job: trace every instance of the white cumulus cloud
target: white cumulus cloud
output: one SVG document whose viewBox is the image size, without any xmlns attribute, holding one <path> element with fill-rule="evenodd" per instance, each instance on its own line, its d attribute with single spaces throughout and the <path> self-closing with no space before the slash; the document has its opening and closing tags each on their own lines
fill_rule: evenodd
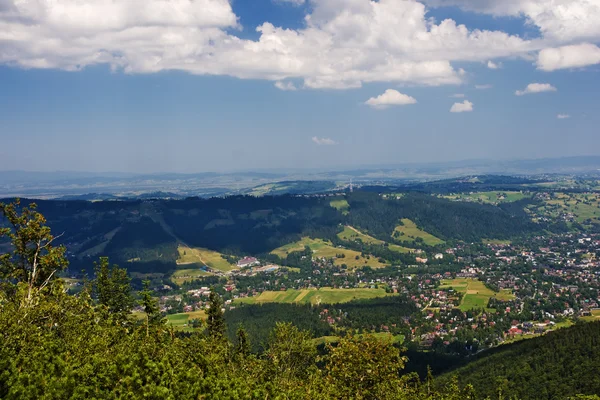
<svg viewBox="0 0 600 400">
<path fill-rule="evenodd" d="M 288 82 L 278 81 L 273 85 L 277 88 L 284 91 L 296 91 L 297 89 L 293 82 L 287 81 Z"/>
<path fill-rule="evenodd" d="M 566 119 L 570 118 L 570 115 L 568 114 L 558 114 L 557 117 L 559 119 Z"/>
<path fill-rule="evenodd" d="M 492 61 L 488 61 L 487 63 L 487 67 L 494 70 L 499 69 L 503 66 L 502 65 L 501 63 L 496 63 Z"/>
<path fill-rule="evenodd" d="M 312 141 L 318 145 L 335 145 L 338 143 L 332 139 L 328 138 L 321 138 L 314 136 L 316 137 L 312 137 Z"/>
<path fill-rule="evenodd" d="M 465 102 L 459 103 L 454 103 L 450 110 L 451 113 L 473 112 L 473 103 L 467 100 L 463 101 Z"/>
<path fill-rule="evenodd" d="M 514 93 L 518 96 L 522 96 L 528 94 L 540 93 L 545 92 L 556 92 L 557 90 L 555 87 L 550 84 L 546 83 L 531 83 L 523 90 L 518 90 Z"/>
<path fill-rule="evenodd" d="M 600 47 L 590 43 L 581 43 L 583 44 L 565 46 L 556 48 L 550 48 L 544 49 L 538 54 L 537 65 L 539 69 L 547 71 L 553 71 L 559 69 L 583 67 L 596 64 L 600 64 Z"/>
<path fill-rule="evenodd" d="M 368 99 L 365 104 L 375 108 L 386 108 L 390 106 L 397 106 L 413 104 L 417 103 L 416 99 L 412 97 L 392 89 L 389 89 L 379 96 Z"/>
</svg>

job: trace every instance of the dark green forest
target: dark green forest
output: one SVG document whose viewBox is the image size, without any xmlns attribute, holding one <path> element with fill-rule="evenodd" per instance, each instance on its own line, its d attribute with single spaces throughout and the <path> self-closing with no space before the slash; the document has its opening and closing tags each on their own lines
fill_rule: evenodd
<svg viewBox="0 0 600 400">
<path fill-rule="evenodd" d="M 439 381 L 442 385 L 450 381 L 453 376 L 459 376 L 459 382 L 472 384 L 479 395 L 496 397 L 499 389 L 521 399 L 563 399 L 574 393 L 600 394 L 600 321 L 592 323 L 580 323 L 570 328 L 557 330 L 540 337 L 502 346 L 486 351 L 463 367 L 441 377 Z"/>
</svg>

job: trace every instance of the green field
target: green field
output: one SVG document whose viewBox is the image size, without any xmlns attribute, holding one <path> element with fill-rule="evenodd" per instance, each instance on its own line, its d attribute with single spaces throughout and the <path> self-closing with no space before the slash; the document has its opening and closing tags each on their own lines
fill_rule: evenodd
<svg viewBox="0 0 600 400">
<path fill-rule="evenodd" d="M 230 271 L 236 267 L 228 263 L 226 260 L 221 257 L 221 253 L 206 249 L 198 248 L 193 248 L 182 246 L 178 247 L 179 256 L 177 263 L 179 267 L 187 267 L 194 270 L 193 266 L 202 266 L 206 265 L 212 269 L 224 272 Z"/>
<path fill-rule="evenodd" d="M 558 218 L 561 214 L 573 214 L 575 221 L 581 224 L 588 220 L 596 223 L 600 223 L 600 194 L 594 193 L 555 193 L 551 199 L 546 199 L 543 207 L 530 207 L 529 209 L 538 215 L 554 218 Z"/>
<path fill-rule="evenodd" d="M 466 193 L 448 195 L 443 197 L 451 200 L 477 202 L 490 204 L 494 204 L 518 201 L 531 196 L 531 194 L 513 191 L 512 192 L 498 191 L 492 191 L 488 192 Z"/>
<path fill-rule="evenodd" d="M 417 238 L 421 238 L 426 245 L 434 246 L 445 243 L 444 241 L 418 228 L 414 222 L 409 219 L 401 219 L 403 225 L 398 225 L 395 229 L 392 235 L 394 237 L 398 240 L 403 241 L 414 242 Z"/>
<path fill-rule="evenodd" d="M 314 304 L 330 304 L 343 303 L 359 299 L 368 299 L 387 296 L 391 294 L 386 293 L 384 289 L 359 288 L 347 289 L 322 288 L 318 289 L 309 289 L 301 290 L 289 289 L 285 291 L 265 291 L 258 296 L 238 299 L 235 300 L 236 303 L 257 304 L 274 302 L 279 303 Z"/>
<path fill-rule="evenodd" d="M 377 333 L 361 334 L 357 334 L 354 336 L 360 338 L 369 335 L 381 340 L 390 341 L 395 344 L 399 345 L 403 343 L 405 339 L 404 335 L 393 335 L 390 333 L 382 332 Z M 341 338 L 337 336 L 324 336 L 317 338 L 313 339 L 314 343 L 317 345 L 329 343 L 337 343 Z"/>
<path fill-rule="evenodd" d="M 191 268 L 177 269 L 171 276 L 171 280 L 180 285 L 187 281 L 191 281 L 199 278 L 212 275 L 211 273 L 200 270 L 198 266 L 195 268 Z"/>
<path fill-rule="evenodd" d="M 356 229 L 350 226 L 345 226 L 343 231 L 337 235 L 341 240 L 352 241 L 361 240 L 363 243 L 368 244 L 382 245 L 386 243 L 385 242 L 363 233 Z M 408 253 L 412 251 L 411 249 L 396 245 L 390 244 L 388 248 L 393 251 L 404 253 Z"/>
<path fill-rule="evenodd" d="M 475 279 L 456 279 L 452 280 L 443 280 L 441 283 L 440 289 L 451 288 L 463 294 L 463 298 L 459 307 L 463 312 L 475 308 L 483 308 L 487 309 L 487 305 L 490 298 L 494 297 L 500 300 L 506 301 L 514 299 L 514 295 L 509 290 L 503 290 L 497 293 L 486 287 L 484 283 Z"/>
<path fill-rule="evenodd" d="M 308 237 L 304 237 L 300 241 L 288 244 L 270 252 L 284 259 L 291 252 L 304 250 L 305 246 L 310 247 L 313 252 L 313 258 L 333 258 L 344 253 L 345 258 L 335 258 L 334 264 L 340 266 L 345 264 L 350 268 L 354 268 L 366 266 L 373 268 L 379 268 L 384 267 L 388 264 L 380 263 L 377 258 L 373 256 L 369 257 L 363 257 L 360 252 L 344 248 L 334 247 L 330 242 L 319 239 L 313 239 Z"/>
<path fill-rule="evenodd" d="M 173 326 L 176 330 L 193 331 L 194 329 L 190 326 L 188 326 L 188 322 L 193 319 L 206 319 L 206 315 L 204 311 L 192 311 L 194 312 L 175 314 L 167 315 L 166 320 L 167 320 L 167 324 Z"/>
<path fill-rule="evenodd" d="M 338 199 L 336 200 L 332 200 L 330 203 L 331 207 L 332 207 L 343 213 L 341 214 L 347 215 L 349 212 L 350 206 L 346 199 Z"/>
<path fill-rule="evenodd" d="M 595 310 L 591 311 L 592 315 L 588 317 L 582 317 L 579 319 L 586 321 L 591 322 L 600 320 L 600 310 Z"/>
</svg>

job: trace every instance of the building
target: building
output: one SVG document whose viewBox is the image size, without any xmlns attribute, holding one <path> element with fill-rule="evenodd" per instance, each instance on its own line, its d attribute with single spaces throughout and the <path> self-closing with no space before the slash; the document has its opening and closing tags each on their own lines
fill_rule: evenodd
<svg viewBox="0 0 600 400">
<path fill-rule="evenodd" d="M 252 257 L 245 257 L 243 258 L 237 262 L 237 267 L 242 268 L 253 267 L 251 266 L 259 265 L 260 263 L 256 258 Z"/>
</svg>

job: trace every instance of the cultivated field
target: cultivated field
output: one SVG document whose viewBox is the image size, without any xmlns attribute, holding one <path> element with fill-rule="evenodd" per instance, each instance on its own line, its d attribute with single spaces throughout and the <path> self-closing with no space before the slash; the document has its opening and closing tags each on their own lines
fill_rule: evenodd
<svg viewBox="0 0 600 400">
<path fill-rule="evenodd" d="M 469 310 L 475 308 L 483 308 L 487 309 L 488 302 L 491 297 L 506 301 L 514 299 L 514 295 L 509 290 L 503 290 L 497 293 L 486 287 L 483 282 L 473 279 L 456 279 L 452 280 L 442 280 L 440 288 L 451 288 L 463 294 L 463 297 L 459 308 L 463 311 Z"/>
<path fill-rule="evenodd" d="M 187 281 L 191 281 L 202 277 L 211 275 L 211 273 L 200 270 L 198 266 L 194 268 L 190 268 L 178 269 L 171 275 L 171 280 L 175 282 L 176 284 L 180 285 Z"/>
<path fill-rule="evenodd" d="M 301 290 L 289 289 L 285 291 L 265 291 L 258 296 L 239 299 L 234 300 L 238 303 L 257 304 L 274 302 L 279 303 L 314 304 L 330 304 L 343 303 L 359 299 L 368 299 L 387 296 L 391 294 L 386 293 L 384 289 L 375 289 L 367 288 L 347 289 L 320 288 L 322 289 L 309 289 Z"/>
<path fill-rule="evenodd" d="M 193 312 L 167 315 L 167 324 L 173 326 L 176 330 L 193 331 L 192 327 L 188 325 L 189 321 L 196 319 L 206 319 L 206 315 L 204 311 L 195 311 Z"/>
<path fill-rule="evenodd" d="M 207 266 L 212 269 L 227 272 L 235 268 L 235 266 L 230 264 L 224 259 L 221 257 L 221 253 L 206 249 L 198 248 L 193 248 L 182 246 L 178 246 L 179 257 L 177 263 L 179 267 L 186 266 L 192 270 L 194 265 L 199 266 Z"/>
<path fill-rule="evenodd" d="M 350 226 L 345 226 L 343 231 L 337 235 L 341 240 L 350 241 L 355 241 L 358 239 L 367 244 L 383 245 L 385 242 L 368 235 L 361 232 L 355 228 Z M 388 248 L 393 251 L 396 251 L 402 253 L 408 253 L 412 250 L 401 246 L 390 244 Z"/>
<path fill-rule="evenodd" d="M 363 257 L 360 252 L 343 248 L 336 248 L 329 242 L 319 239 L 314 239 L 305 237 L 299 241 L 288 244 L 270 252 L 284 259 L 291 252 L 304 250 L 305 246 L 310 247 L 313 252 L 313 258 L 334 258 L 334 264 L 340 266 L 345 264 L 350 268 L 354 268 L 366 266 L 377 268 L 385 267 L 387 264 L 379 262 L 377 258 L 372 256 Z M 338 254 L 346 256 L 342 258 L 335 258 Z"/>
<path fill-rule="evenodd" d="M 426 245 L 434 246 L 445 243 L 444 241 L 418 228 L 414 222 L 409 219 L 402 219 L 403 225 L 399 225 L 396 227 L 392 236 L 401 241 L 414 242 L 417 238 L 421 238 Z M 398 236 L 395 236 L 396 232 L 398 232 Z"/>
</svg>

